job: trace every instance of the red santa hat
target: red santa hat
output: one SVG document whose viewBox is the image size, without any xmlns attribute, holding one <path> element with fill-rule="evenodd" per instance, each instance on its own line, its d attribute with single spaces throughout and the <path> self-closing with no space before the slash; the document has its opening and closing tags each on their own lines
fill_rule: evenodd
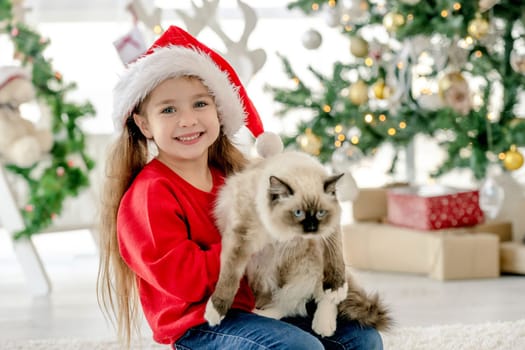
<svg viewBox="0 0 525 350">
<path fill-rule="evenodd" d="M 230 139 L 244 124 L 257 140 L 257 149 L 259 154 L 264 157 L 273 154 L 279 153 L 283 147 L 280 137 L 273 133 L 265 132 L 259 115 L 234 69 L 224 58 L 179 27 L 170 26 L 157 40 L 145 54 L 136 61 L 129 65 L 114 90 L 114 105 L 113 120 L 117 130 L 121 130 L 126 120 L 131 114 L 137 105 L 159 84 L 167 78 L 183 76 L 198 76 L 214 97 L 217 107 L 223 131 Z"/>
</svg>

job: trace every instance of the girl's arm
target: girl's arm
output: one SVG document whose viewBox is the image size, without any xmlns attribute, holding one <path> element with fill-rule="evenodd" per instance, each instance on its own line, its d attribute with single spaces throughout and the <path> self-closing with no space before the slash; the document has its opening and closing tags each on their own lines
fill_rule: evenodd
<svg viewBox="0 0 525 350">
<path fill-rule="evenodd" d="M 168 185 L 165 181 L 160 180 L 149 183 L 145 186 L 134 186 L 123 199 L 119 210 L 118 223 L 119 248 L 123 259 L 137 275 L 141 279 L 155 287 L 188 302 L 196 302 L 206 300 L 212 292 L 218 279 L 220 263 L 220 236 L 210 235 L 210 241 L 197 243 L 189 238 L 189 233 L 186 225 L 187 220 L 199 220 L 198 216 L 190 218 L 183 211 L 179 201 L 173 192 L 173 186 Z M 215 232 L 215 228 L 211 222 L 210 232 Z M 209 220 L 208 217 L 201 220 Z"/>
</svg>

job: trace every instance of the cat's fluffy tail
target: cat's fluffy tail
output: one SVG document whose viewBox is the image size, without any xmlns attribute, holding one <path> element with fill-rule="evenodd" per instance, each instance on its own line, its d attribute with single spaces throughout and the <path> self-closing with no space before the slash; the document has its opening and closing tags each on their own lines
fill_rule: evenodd
<svg viewBox="0 0 525 350">
<path fill-rule="evenodd" d="M 341 302 L 338 307 L 339 316 L 342 317 L 358 321 L 363 326 L 375 327 L 378 331 L 385 331 L 391 328 L 393 324 L 393 320 L 388 309 L 380 298 L 377 293 L 369 294 L 354 282 L 351 276 L 347 276 L 348 289 L 347 298 Z"/>
</svg>

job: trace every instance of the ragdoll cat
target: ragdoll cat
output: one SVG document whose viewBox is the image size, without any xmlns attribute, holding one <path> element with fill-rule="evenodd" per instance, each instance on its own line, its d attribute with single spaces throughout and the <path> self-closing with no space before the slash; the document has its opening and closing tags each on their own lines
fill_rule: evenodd
<svg viewBox="0 0 525 350">
<path fill-rule="evenodd" d="M 313 299 L 317 305 L 312 324 L 314 331 L 323 336 L 329 336 L 335 333 L 337 314 L 356 319 L 364 325 L 379 325 L 388 323 L 386 313 L 379 301 L 370 299 L 362 290 L 348 287 L 341 247 L 340 208 L 336 195 L 336 184 L 343 175 L 330 176 L 324 168 L 315 158 L 300 152 L 286 152 L 263 160 L 228 178 L 219 195 L 215 211 L 218 226 L 222 235 L 221 269 L 217 286 L 206 307 L 205 317 L 210 325 L 219 324 L 231 305 L 239 285 L 240 278 L 246 274 L 256 297 L 256 313 L 279 319 L 286 316 L 306 315 L 306 302 Z M 340 303 L 346 305 L 345 310 L 337 310 Z"/>
</svg>

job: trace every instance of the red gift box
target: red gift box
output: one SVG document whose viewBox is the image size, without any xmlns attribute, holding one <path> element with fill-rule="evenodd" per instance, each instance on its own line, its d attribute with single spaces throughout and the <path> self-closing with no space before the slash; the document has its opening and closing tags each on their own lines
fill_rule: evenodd
<svg viewBox="0 0 525 350">
<path fill-rule="evenodd" d="M 472 190 L 466 191 L 449 187 L 437 186 L 422 186 L 420 187 L 406 187 L 391 189 L 387 191 L 387 216 L 388 222 L 395 225 L 424 230 L 435 230 L 453 227 L 470 226 L 483 222 L 484 218 L 483 213 L 479 206 L 479 194 L 477 190 Z"/>
</svg>

